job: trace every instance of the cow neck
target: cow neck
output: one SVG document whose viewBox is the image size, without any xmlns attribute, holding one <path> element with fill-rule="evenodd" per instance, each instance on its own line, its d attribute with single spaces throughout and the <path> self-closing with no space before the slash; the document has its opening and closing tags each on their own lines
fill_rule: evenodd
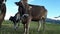
<svg viewBox="0 0 60 34">
<path fill-rule="evenodd" d="M 28 11 L 26 6 L 27 4 L 27 2 L 21 1 L 22 4 L 25 11 L 25 14 L 29 13 L 26 11 Z"/>
<path fill-rule="evenodd" d="M 25 7 L 25 6 L 22 0 L 21 2 L 23 6 L 24 9 Z"/>
</svg>

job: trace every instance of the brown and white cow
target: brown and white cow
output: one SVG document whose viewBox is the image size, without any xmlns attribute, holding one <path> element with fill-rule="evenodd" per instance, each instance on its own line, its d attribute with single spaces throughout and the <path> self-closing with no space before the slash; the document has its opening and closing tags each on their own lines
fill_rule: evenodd
<svg viewBox="0 0 60 34">
<path fill-rule="evenodd" d="M 1 29 L 1 25 L 4 19 L 6 12 L 6 5 L 5 4 L 6 0 L 0 0 L 0 27 Z"/>
<path fill-rule="evenodd" d="M 16 5 L 19 6 L 18 11 L 20 12 L 20 16 L 23 17 L 21 19 L 24 26 L 24 34 L 29 34 L 29 30 L 30 22 L 33 21 L 38 21 L 38 31 L 39 31 L 41 27 L 41 23 L 43 27 L 43 32 L 45 32 L 45 20 L 47 17 L 47 11 L 44 6 L 40 6 L 28 4 L 27 1 L 28 0 L 22 0 L 18 2 L 15 2 Z"/>
</svg>

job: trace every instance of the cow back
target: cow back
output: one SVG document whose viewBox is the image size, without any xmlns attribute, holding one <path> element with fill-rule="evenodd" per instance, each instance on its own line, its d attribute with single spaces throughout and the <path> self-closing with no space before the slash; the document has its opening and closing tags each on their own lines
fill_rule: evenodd
<svg viewBox="0 0 60 34">
<path fill-rule="evenodd" d="M 39 20 L 43 15 L 44 17 L 47 11 L 44 6 L 43 6 L 31 5 L 29 3 L 29 6 L 32 6 L 31 11 L 32 20 Z"/>
</svg>

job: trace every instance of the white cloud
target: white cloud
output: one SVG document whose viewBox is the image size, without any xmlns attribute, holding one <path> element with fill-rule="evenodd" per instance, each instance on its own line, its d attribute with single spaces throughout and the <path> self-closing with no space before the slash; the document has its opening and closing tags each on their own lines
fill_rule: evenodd
<svg viewBox="0 0 60 34">
<path fill-rule="evenodd" d="M 30 3 L 35 0 L 28 0 L 28 3 Z"/>
<path fill-rule="evenodd" d="M 16 6 L 12 7 L 7 7 L 7 12 L 6 13 L 5 20 L 7 20 L 11 17 L 9 16 L 14 16 L 17 12 L 18 11 L 18 7 Z"/>
<path fill-rule="evenodd" d="M 50 19 L 59 20 L 60 20 L 60 16 L 59 18 L 55 18 L 53 17 Z"/>
<path fill-rule="evenodd" d="M 10 19 L 8 18 L 13 14 L 6 14 L 5 19 L 6 20 Z"/>
</svg>

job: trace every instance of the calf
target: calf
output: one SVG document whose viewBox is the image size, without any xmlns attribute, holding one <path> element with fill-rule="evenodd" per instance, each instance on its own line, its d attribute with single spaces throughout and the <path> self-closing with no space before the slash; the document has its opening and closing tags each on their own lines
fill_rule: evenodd
<svg viewBox="0 0 60 34">
<path fill-rule="evenodd" d="M 20 16 L 19 12 L 18 14 L 17 12 L 15 16 L 12 16 L 8 19 L 14 23 L 14 28 L 16 29 L 17 28 L 16 23 L 17 25 L 17 22 L 19 27 Z"/>
</svg>

